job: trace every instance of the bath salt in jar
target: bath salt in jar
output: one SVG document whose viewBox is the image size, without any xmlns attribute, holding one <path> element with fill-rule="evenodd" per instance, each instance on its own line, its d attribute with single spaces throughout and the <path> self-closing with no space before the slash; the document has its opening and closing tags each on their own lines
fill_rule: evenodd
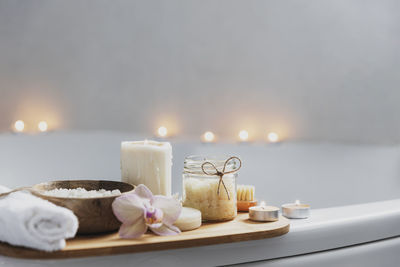
<svg viewBox="0 0 400 267">
<path fill-rule="evenodd" d="M 185 159 L 183 177 L 183 206 L 194 208 L 200 210 L 202 215 L 202 220 L 217 221 L 225 221 L 234 219 L 237 215 L 236 181 L 237 173 L 241 166 L 241 161 L 238 157 L 225 158 L 196 156 L 190 156 Z"/>
</svg>

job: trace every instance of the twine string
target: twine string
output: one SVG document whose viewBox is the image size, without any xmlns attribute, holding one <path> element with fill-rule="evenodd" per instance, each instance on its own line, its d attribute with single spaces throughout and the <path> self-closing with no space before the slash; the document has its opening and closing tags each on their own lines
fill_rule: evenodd
<svg viewBox="0 0 400 267">
<path fill-rule="evenodd" d="M 228 197 L 228 201 L 230 198 L 229 192 L 223 180 L 224 175 L 236 172 L 241 168 L 242 164 L 241 160 L 237 157 L 236 156 L 232 156 L 225 161 L 222 171 L 219 171 L 216 166 L 212 163 L 208 161 L 204 162 L 201 166 L 203 173 L 210 176 L 220 176 L 217 189 L 217 193 L 219 196 L 220 192 L 220 188 L 221 184 L 222 184 Z M 226 168 L 228 164 L 228 163 L 233 160 L 237 160 L 239 163 L 239 167 L 236 168 L 230 171 L 226 171 Z M 208 172 L 203 168 L 207 165 L 211 165 L 211 167 L 215 169 L 215 172 L 213 173 Z"/>
</svg>

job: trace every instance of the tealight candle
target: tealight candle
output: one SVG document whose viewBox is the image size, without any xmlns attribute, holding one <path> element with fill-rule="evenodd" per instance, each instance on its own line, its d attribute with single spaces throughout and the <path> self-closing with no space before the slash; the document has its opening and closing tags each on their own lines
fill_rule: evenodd
<svg viewBox="0 0 400 267">
<path fill-rule="evenodd" d="M 187 231 L 196 229 L 200 227 L 202 222 L 201 213 L 199 210 L 192 208 L 187 207 L 183 207 L 180 215 L 176 222 L 173 224 L 180 229 L 182 231 Z"/>
<path fill-rule="evenodd" d="M 279 137 L 277 133 L 273 132 L 270 132 L 267 137 L 268 137 L 269 142 L 274 143 L 278 142 L 279 141 Z"/>
<path fill-rule="evenodd" d="M 40 123 L 39 121 L 38 128 L 40 132 L 46 132 L 48 129 L 48 125 L 46 121 L 41 121 Z"/>
<path fill-rule="evenodd" d="M 291 203 L 282 205 L 282 212 L 283 216 L 284 216 L 291 219 L 304 219 L 309 217 L 310 213 L 310 206 L 306 204 L 301 204 L 299 200 L 296 200 L 295 203 Z"/>
<path fill-rule="evenodd" d="M 248 142 L 249 136 L 249 135 L 248 131 L 244 130 L 241 130 L 238 135 L 239 137 L 239 141 L 242 142 Z"/>
<path fill-rule="evenodd" d="M 168 129 L 166 127 L 162 126 L 158 128 L 157 133 L 159 137 L 163 138 L 167 137 L 168 131 Z"/>
<path fill-rule="evenodd" d="M 204 133 L 202 137 L 203 138 L 201 138 L 204 143 L 213 143 L 215 140 L 215 136 L 213 132 L 209 131 L 208 131 Z"/>
<path fill-rule="evenodd" d="M 278 221 L 279 217 L 279 208 L 272 206 L 267 206 L 266 207 L 265 202 L 261 202 L 259 206 L 250 207 L 249 210 L 249 219 L 255 221 L 269 222 L 274 221 Z"/>
<path fill-rule="evenodd" d="M 23 132 L 25 127 L 25 125 L 24 121 L 20 120 L 17 120 L 14 125 L 14 128 L 15 132 Z"/>
</svg>

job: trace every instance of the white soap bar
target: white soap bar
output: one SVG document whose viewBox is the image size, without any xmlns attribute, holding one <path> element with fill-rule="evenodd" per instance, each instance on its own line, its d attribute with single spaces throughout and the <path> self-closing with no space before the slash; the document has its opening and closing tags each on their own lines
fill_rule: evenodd
<svg viewBox="0 0 400 267">
<path fill-rule="evenodd" d="M 172 148 L 169 142 L 159 142 L 146 140 L 144 141 L 136 141 L 134 142 L 130 141 L 121 143 L 121 175 L 122 181 L 135 185 L 144 184 L 151 190 L 154 195 L 160 195 L 171 196 L 171 178 L 172 156 Z"/>
<path fill-rule="evenodd" d="M 201 216 L 201 212 L 199 210 L 191 208 L 185 207 L 183 207 L 180 215 L 178 219 L 174 224 L 177 227 L 182 231 L 187 231 L 196 229 L 200 227 L 202 222 Z"/>
</svg>

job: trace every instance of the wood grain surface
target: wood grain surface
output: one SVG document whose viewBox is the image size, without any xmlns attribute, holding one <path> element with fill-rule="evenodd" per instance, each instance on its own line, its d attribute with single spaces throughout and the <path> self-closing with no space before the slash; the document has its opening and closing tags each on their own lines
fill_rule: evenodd
<svg viewBox="0 0 400 267">
<path fill-rule="evenodd" d="M 89 191 L 102 189 L 109 190 L 119 189 L 123 193 L 128 192 L 134 189 L 134 186 L 126 183 L 117 181 L 95 180 L 61 180 L 38 184 L 32 187 L 32 193 L 40 198 L 45 199 L 55 204 L 72 210 L 79 220 L 79 225 L 78 234 L 94 234 L 118 230 L 121 224 L 114 215 L 111 206 L 117 196 L 112 196 L 89 198 L 73 198 L 49 196 L 43 194 L 43 191 L 62 188 L 69 189 L 83 188 Z"/>
<path fill-rule="evenodd" d="M 46 259 L 79 257 L 113 255 L 123 253 L 131 253 L 181 248 L 228 243 L 261 239 L 279 236 L 289 232 L 289 220 L 281 216 L 277 222 L 253 222 L 248 219 L 248 213 L 239 213 L 236 219 L 231 221 L 216 223 L 205 223 L 199 228 L 195 230 L 184 232 L 175 236 L 159 236 L 155 235 L 150 232 L 137 239 L 128 240 L 119 238 L 116 232 L 107 234 L 89 235 L 82 235 L 67 241 L 67 246 L 63 250 L 49 253 L 20 247 L 16 247 L 0 242 L 0 253 L 7 256 L 22 258 Z"/>
</svg>

